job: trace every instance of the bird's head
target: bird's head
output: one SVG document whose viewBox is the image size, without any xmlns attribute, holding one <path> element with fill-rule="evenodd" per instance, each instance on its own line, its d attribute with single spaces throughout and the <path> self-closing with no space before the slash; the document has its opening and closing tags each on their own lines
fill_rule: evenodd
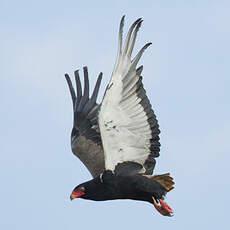
<svg viewBox="0 0 230 230">
<path fill-rule="evenodd" d="M 86 192 L 86 188 L 83 184 L 81 185 L 77 185 L 79 186 L 75 187 L 70 196 L 71 201 L 72 200 L 76 198 L 79 198 L 84 197 L 84 196 Z"/>
<path fill-rule="evenodd" d="M 80 184 L 74 188 L 70 196 L 71 201 L 72 200 L 76 198 L 92 199 L 99 194 L 103 193 L 101 189 L 102 188 L 103 188 L 102 184 L 99 177 L 98 177 L 86 182 Z"/>
<path fill-rule="evenodd" d="M 107 186 L 106 187 L 103 181 L 105 180 L 100 177 L 102 176 L 99 176 L 89 181 L 83 183 L 75 187 L 70 196 L 71 201 L 72 200 L 76 198 L 80 198 L 94 200 L 105 200 L 109 199 L 110 195 L 110 191 Z"/>
</svg>

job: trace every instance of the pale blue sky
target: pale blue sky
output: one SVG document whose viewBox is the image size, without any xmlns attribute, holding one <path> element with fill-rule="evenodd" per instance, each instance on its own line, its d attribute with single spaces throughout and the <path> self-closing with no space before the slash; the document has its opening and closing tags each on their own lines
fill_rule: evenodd
<svg viewBox="0 0 230 230">
<path fill-rule="evenodd" d="M 52 229 L 172 229 L 180 230 L 205 229 L 213 230 L 229 228 L 228 214 L 230 187 L 229 176 L 230 104 L 230 76 L 230 26 L 229 1 L 159 1 L 108 1 L 24 1 L 8 1 L 0 0 L 0 96 L 1 100 L 0 163 L 0 228 L 29 230 Z M 70 203 L 69 196 L 74 186 L 91 178 L 90 174 L 77 158 L 70 151 L 70 134 L 72 126 L 72 104 L 64 77 L 66 72 L 72 75 L 74 70 L 88 65 L 91 85 L 95 83 L 96 77 L 101 70 L 104 74 L 102 86 L 99 97 L 101 98 L 112 71 L 116 55 L 118 26 L 122 14 L 126 14 L 125 32 L 132 22 L 139 17 L 143 17 L 144 21 L 137 40 L 136 49 L 151 41 L 152 45 L 144 55 L 140 63 L 144 65 L 144 83 L 147 93 L 159 120 L 161 131 L 161 155 L 157 160 L 156 173 L 171 172 L 175 179 L 176 187 L 167 197 L 167 201 L 175 211 L 173 219 L 160 216 L 151 205 L 143 202 L 125 201 L 94 202 L 78 199 Z"/>
</svg>

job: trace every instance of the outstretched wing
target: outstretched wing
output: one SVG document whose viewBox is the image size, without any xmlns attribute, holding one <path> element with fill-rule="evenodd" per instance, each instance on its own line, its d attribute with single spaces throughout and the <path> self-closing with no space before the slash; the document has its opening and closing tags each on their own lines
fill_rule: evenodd
<svg viewBox="0 0 230 230">
<path fill-rule="evenodd" d="M 101 140 L 100 132 L 98 126 L 98 111 L 100 106 L 96 102 L 97 97 L 101 82 L 102 77 L 102 73 L 99 74 L 92 96 L 89 99 L 89 85 L 88 72 L 87 67 L 83 67 L 84 75 L 84 91 L 82 96 L 82 88 L 78 70 L 74 72 L 75 76 L 77 95 L 77 97 L 75 91 L 70 78 L 68 74 L 65 75 L 69 88 L 72 99 L 73 105 L 73 127 L 71 135 L 71 147 L 74 154 L 76 156 L 81 160 L 90 172 L 93 177 L 97 176 L 104 171 L 104 155 Z"/>
<path fill-rule="evenodd" d="M 114 170 L 116 166 L 122 171 L 134 171 L 138 169 L 139 172 L 143 172 L 147 174 L 152 174 L 155 164 L 155 160 L 154 158 L 159 156 L 160 147 L 159 138 L 159 125 L 143 87 L 141 73 L 143 69 L 143 65 L 136 69 L 137 64 L 145 50 L 151 43 L 146 44 L 131 61 L 131 56 L 136 38 L 137 33 L 142 23 L 142 19 L 139 19 L 133 23 L 129 30 L 122 48 L 122 34 L 124 22 L 124 17 L 123 17 L 120 24 L 119 38 L 117 59 L 115 65 L 113 73 L 105 94 L 103 100 L 99 113 L 99 125 L 104 149 L 105 161 L 105 168 L 107 169 Z"/>
</svg>

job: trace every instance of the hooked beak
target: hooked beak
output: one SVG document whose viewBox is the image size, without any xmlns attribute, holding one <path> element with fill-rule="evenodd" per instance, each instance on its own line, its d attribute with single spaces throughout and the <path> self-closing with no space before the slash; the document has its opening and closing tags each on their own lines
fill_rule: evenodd
<svg viewBox="0 0 230 230">
<path fill-rule="evenodd" d="M 76 198 L 78 198 L 85 194 L 84 192 L 84 188 L 80 188 L 82 187 L 79 188 L 75 190 L 71 193 L 70 198 L 71 201 Z"/>
<path fill-rule="evenodd" d="M 71 193 L 70 198 L 71 202 L 73 199 L 78 198 L 76 197 L 72 194 Z"/>
<path fill-rule="evenodd" d="M 153 196 L 153 204 L 155 208 L 156 208 L 158 212 L 165 216 L 167 216 L 172 217 L 173 215 L 173 211 L 167 203 L 161 199 L 159 199 L 160 204 L 159 205 Z"/>
</svg>

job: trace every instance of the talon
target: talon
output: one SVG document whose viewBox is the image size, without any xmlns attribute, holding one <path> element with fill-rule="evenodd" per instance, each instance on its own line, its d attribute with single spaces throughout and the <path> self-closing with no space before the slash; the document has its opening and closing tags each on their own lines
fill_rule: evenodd
<svg viewBox="0 0 230 230">
<path fill-rule="evenodd" d="M 172 215 L 173 211 L 167 203 L 161 199 L 159 199 L 160 205 L 156 202 L 155 198 L 153 198 L 153 204 L 157 211 L 163 215 L 166 216 L 171 216 L 169 217 L 174 216 Z"/>
<path fill-rule="evenodd" d="M 160 199 L 159 201 L 161 205 L 161 207 L 168 211 L 169 213 L 173 213 L 173 212 L 170 206 L 164 201 Z"/>
</svg>

